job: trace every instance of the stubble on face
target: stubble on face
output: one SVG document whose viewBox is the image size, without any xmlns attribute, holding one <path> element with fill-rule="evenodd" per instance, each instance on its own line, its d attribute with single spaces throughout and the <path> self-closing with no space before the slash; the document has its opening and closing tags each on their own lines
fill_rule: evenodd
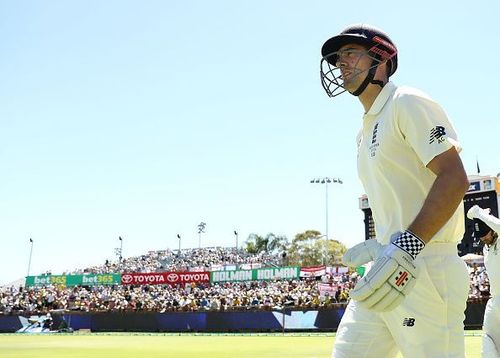
<svg viewBox="0 0 500 358">
<path fill-rule="evenodd" d="M 366 53 L 366 49 L 359 45 L 347 45 L 342 47 L 339 52 L 349 53 L 351 51 L 357 55 L 348 55 L 342 56 L 342 60 L 339 60 L 339 68 L 341 73 L 341 77 L 343 81 L 343 87 L 351 93 L 356 91 L 362 83 L 366 77 L 369 66 L 370 59 Z"/>
<path fill-rule="evenodd" d="M 362 83 L 364 79 L 365 76 L 362 75 L 362 71 L 356 68 L 351 68 L 353 69 L 347 69 L 344 71 L 341 70 L 344 87 L 351 93 L 356 91 Z"/>
</svg>

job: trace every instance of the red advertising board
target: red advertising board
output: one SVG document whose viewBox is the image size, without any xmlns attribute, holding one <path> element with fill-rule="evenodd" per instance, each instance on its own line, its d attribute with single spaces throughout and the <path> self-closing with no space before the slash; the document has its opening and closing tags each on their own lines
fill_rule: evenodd
<svg viewBox="0 0 500 358">
<path fill-rule="evenodd" d="M 210 282 L 210 272 L 160 272 L 158 273 L 124 273 L 121 277 L 121 281 L 122 285 L 142 285 L 147 284 L 151 285 L 164 284 L 169 284 L 173 285 L 177 284 L 194 283 L 206 283 Z"/>
</svg>

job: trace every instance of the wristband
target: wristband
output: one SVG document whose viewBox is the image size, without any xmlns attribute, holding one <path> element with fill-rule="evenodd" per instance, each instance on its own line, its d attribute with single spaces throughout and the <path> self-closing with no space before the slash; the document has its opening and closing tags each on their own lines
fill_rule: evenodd
<svg viewBox="0 0 500 358">
<path fill-rule="evenodd" d="M 424 241 L 410 231 L 406 230 L 400 234 L 392 243 L 412 256 L 413 260 L 418 255 L 425 246 Z"/>
</svg>

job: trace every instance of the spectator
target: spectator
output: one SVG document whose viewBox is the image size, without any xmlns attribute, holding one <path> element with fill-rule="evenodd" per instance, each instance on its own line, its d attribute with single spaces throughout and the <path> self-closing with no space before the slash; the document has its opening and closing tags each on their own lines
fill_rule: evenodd
<svg viewBox="0 0 500 358">
<path fill-rule="evenodd" d="M 99 286 L 65 287 L 50 285 L 41 287 L 19 288 L 11 288 L 0 293 L 0 313 L 6 314 L 17 313 L 36 314 L 45 313 L 53 309 L 63 309 L 86 312 L 109 311 L 154 311 L 158 312 L 179 311 L 259 309 L 268 310 L 285 306 L 292 308 L 320 308 L 330 306 L 335 299 L 321 299 L 317 287 L 318 282 L 314 279 L 304 280 L 293 280 L 230 282 L 210 285 L 202 284 L 191 284 L 175 287 L 167 285 L 116 286 Z M 185 271 L 196 269 L 206 270 L 223 265 L 249 265 L 253 267 L 267 266 L 279 262 L 280 257 L 266 254 L 252 255 L 233 248 L 210 248 L 205 250 L 195 249 L 183 250 L 179 256 L 171 251 L 152 251 L 145 255 L 123 259 L 120 265 L 107 262 L 103 265 L 74 271 L 73 273 L 106 273 L 117 270 L 124 272 L 147 272 L 179 269 Z M 324 278 L 335 287 L 340 296 L 342 292 L 341 286 L 353 287 L 357 280 L 357 276 L 351 277 L 346 273 L 339 276 Z M 347 301 L 347 291 L 345 291 L 342 300 Z M 191 262 L 195 267 L 189 266 Z"/>
</svg>

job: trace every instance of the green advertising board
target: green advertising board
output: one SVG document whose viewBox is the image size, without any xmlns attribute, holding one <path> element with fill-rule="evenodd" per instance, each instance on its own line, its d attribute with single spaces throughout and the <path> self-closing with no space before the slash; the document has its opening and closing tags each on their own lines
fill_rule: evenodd
<svg viewBox="0 0 500 358">
<path fill-rule="evenodd" d="M 212 271 L 210 274 L 210 283 L 225 282 L 232 282 L 249 281 L 253 281 L 253 270 L 230 270 L 226 271 Z"/>
<path fill-rule="evenodd" d="M 356 268 L 356 271 L 360 277 L 363 277 L 365 273 L 365 268 L 364 266 L 360 266 Z"/>
<path fill-rule="evenodd" d="M 291 267 L 263 268 L 258 269 L 246 270 L 215 271 L 210 272 L 210 279 L 211 283 L 224 282 L 237 282 L 246 281 L 269 280 L 286 280 L 299 278 L 300 274 L 300 267 L 296 266 Z"/>
<path fill-rule="evenodd" d="M 264 268 L 253 270 L 255 275 L 253 280 L 282 280 L 295 279 L 300 277 L 300 267 L 296 266 L 290 267 L 284 267 L 268 268 Z"/>
<path fill-rule="evenodd" d="M 96 274 L 74 275 L 51 275 L 29 276 L 26 279 L 26 286 L 28 287 L 49 285 L 70 286 L 75 286 L 84 285 L 88 286 L 103 285 L 110 285 L 121 284 L 121 274 L 112 273 L 110 274 Z"/>
</svg>

